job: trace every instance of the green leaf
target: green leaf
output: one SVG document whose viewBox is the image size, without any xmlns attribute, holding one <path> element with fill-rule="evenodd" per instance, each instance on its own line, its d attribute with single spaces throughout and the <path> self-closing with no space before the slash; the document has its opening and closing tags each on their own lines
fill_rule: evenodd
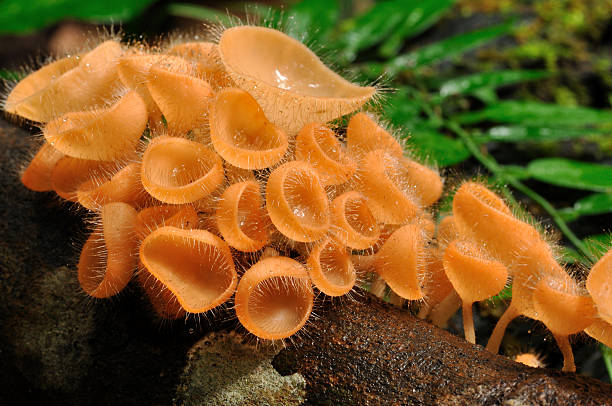
<svg viewBox="0 0 612 406">
<path fill-rule="evenodd" d="M 610 193 L 612 190 L 612 166 L 574 161 L 561 158 L 546 158 L 532 161 L 528 164 L 527 169 L 531 177 L 543 182 L 559 186 L 576 189 L 590 190 Z"/>
<path fill-rule="evenodd" d="M 0 79 L 2 79 L 10 81 L 17 81 L 25 77 L 26 76 L 24 73 L 11 70 L 4 69 L 0 69 Z"/>
<path fill-rule="evenodd" d="M 479 73 L 452 79 L 443 83 L 440 89 L 440 96 L 445 97 L 453 95 L 463 95 L 472 94 L 478 90 L 488 88 L 495 88 L 507 85 L 514 84 L 531 80 L 535 80 L 543 78 L 549 75 L 546 71 L 532 70 L 508 70 L 504 71 L 499 71 Z"/>
<path fill-rule="evenodd" d="M 389 35 L 379 49 L 379 54 L 386 58 L 395 56 L 402 46 L 405 39 L 415 36 L 424 31 L 439 20 L 443 14 L 455 3 L 455 0 L 422 0 L 418 1 L 413 1 L 403 7 L 406 17 L 399 27 Z"/>
<path fill-rule="evenodd" d="M 502 24 L 471 32 L 455 36 L 432 44 L 421 48 L 409 53 L 397 57 L 384 64 L 371 64 L 370 69 L 374 72 L 380 70 L 393 77 L 403 70 L 413 70 L 465 52 L 472 49 L 512 31 L 513 23 Z"/>
<path fill-rule="evenodd" d="M 405 0 L 388 0 L 377 3 L 365 13 L 343 23 L 344 34 L 339 39 L 336 47 L 341 50 L 340 55 L 345 62 L 352 62 L 356 57 L 359 51 L 365 49 L 378 43 L 395 31 L 400 24 L 405 20 L 407 16 L 405 11 L 407 3 Z"/>
<path fill-rule="evenodd" d="M 464 161 L 470 157 L 470 152 L 460 140 L 452 138 L 432 130 L 418 129 L 411 133 L 407 144 L 414 149 L 417 156 L 428 161 L 432 161 L 440 167 L 444 167 L 454 165 Z"/>
<path fill-rule="evenodd" d="M 582 216 L 589 215 L 597 215 L 612 212 L 612 193 L 599 193 L 590 195 L 575 202 L 573 207 L 559 211 L 563 216 L 566 221 L 572 221 Z"/>
<path fill-rule="evenodd" d="M 504 165 L 500 167 L 501 173 L 507 175 L 511 176 L 519 180 L 524 180 L 530 178 L 530 173 L 525 167 L 517 165 Z"/>
<path fill-rule="evenodd" d="M 612 111 L 600 110 L 583 107 L 564 106 L 537 102 L 504 101 L 489 106 L 479 111 L 465 113 L 455 117 L 455 120 L 462 124 L 470 124 L 487 121 L 528 125 L 535 126 L 548 126 L 553 127 L 568 126 L 575 127 L 606 124 L 612 125 Z"/>
<path fill-rule="evenodd" d="M 172 3 L 168 5 L 167 11 L 169 15 L 190 18 L 211 21 L 215 23 L 220 23 L 229 26 L 234 24 L 236 20 L 227 14 L 218 10 L 202 6 L 192 4 L 176 3 Z"/>
<path fill-rule="evenodd" d="M 320 43 L 328 38 L 330 33 L 337 23 L 339 16 L 339 6 L 337 0 L 303 0 L 293 5 L 287 12 L 285 16 L 286 24 L 286 33 L 305 43 L 311 43 L 315 41 Z"/>
<path fill-rule="evenodd" d="M 496 126 L 488 130 L 485 136 L 488 140 L 503 142 L 546 141 L 557 141 L 588 136 L 593 134 L 597 134 L 602 132 L 601 130 L 584 128 L 558 127 L 534 126 Z"/>
<path fill-rule="evenodd" d="M 602 355 L 608 374 L 610 381 L 612 381 L 612 349 L 603 344 L 600 343 L 600 348 Z"/>
<path fill-rule="evenodd" d="M 81 19 L 98 23 L 107 23 L 111 22 L 118 23 L 129 20 L 142 12 L 154 0 L 134 0 L 130 1 L 120 0 L 91 1 L 77 0 L 0 0 L 0 34 L 24 34 L 49 25 L 66 18 Z"/>
</svg>

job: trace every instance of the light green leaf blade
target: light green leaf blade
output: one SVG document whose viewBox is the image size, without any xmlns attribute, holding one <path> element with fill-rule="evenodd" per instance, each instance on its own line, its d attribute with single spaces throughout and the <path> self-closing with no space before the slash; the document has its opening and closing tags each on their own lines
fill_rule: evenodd
<svg viewBox="0 0 612 406">
<path fill-rule="evenodd" d="M 603 214 L 612 212 L 612 193 L 597 193 L 585 197 L 575 202 L 573 207 L 562 211 L 563 215 L 574 219 L 582 216 Z"/>
<path fill-rule="evenodd" d="M 538 126 L 496 126 L 489 129 L 485 134 L 485 138 L 492 141 L 505 142 L 525 142 L 530 141 L 534 142 L 551 141 L 558 141 L 589 136 L 595 134 L 608 133 L 601 130 L 589 128 L 555 127 Z"/>
<path fill-rule="evenodd" d="M 558 186 L 576 189 L 590 190 L 609 193 L 612 192 L 612 166 L 575 161 L 561 158 L 545 158 L 534 160 L 528 164 L 527 169 L 531 177 L 540 181 Z"/>
<path fill-rule="evenodd" d="M 607 124 L 612 126 L 612 111 L 600 110 L 584 107 L 563 106 L 559 105 L 536 102 L 510 101 L 505 101 L 490 105 L 479 111 L 465 113 L 455 117 L 455 120 L 462 124 L 472 124 L 484 121 L 488 121 L 536 126 L 547 126 L 556 127 L 565 126 L 576 127 L 592 125 L 600 125 Z"/>
<path fill-rule="evenodd" d="M 439 92 L 442 97 L 446 97 L 454 95 L 463 95 L 472 94 L 477 91 L 484 88 L 496 88 L 507 85 L 519 83 L 527 81 L 540 79 L 548 76 L 549 72 L 536 70 L 506 70 L 504 71 L 498 71 L 478 73 L 449 80 L 443 83 Z"/>
<path fill-rule="evenodd" d="M 51 1 L 45 0 L 0 0 L 0 34 L 24 34 L 44 27 L 61 20 L 69 18 L 80 19 L 98 23 L 118 23 L 129 20 L 142 12 L 154 0 L 135 0 L 131 1 L 119 0 L 94 1 L 72 0 L 55 0 Z"/>
<path fill-rule="evenodd" d="M 211 8 L 198 5 L 182 3 L 170 3 L 167 9 L 168 14 L 175 16 L 197 19 L 210 21 L 214 23 L 220 23 L 228 26 L 232 25 L 236 20 L 226 13 Z"/>
<path fill-rule="evenodd" d="M 406 54 L 397 57 L 384 64 L 370 64 L 369 68 L 371 74 L 380 73 L 385 73 L 390 76 L 394 76 L 404 70 L 412 70 L 455 56 L 482 45 L 494 39 L 511 32 L 513 27 L 511 22 L 502 24 L 459 35 L 428 45 Z"/>
<path fill-rule="evenodd" d="M 399 27 L 388 36 L 379 49 L 379 54 L 385 58 L 394 57 L 402 47 L 404 40 L 417 35 L 424 31 L 439 20 L 444 13 L 455 3 L 455 0 L 423 0 L 419 1 L 413 1 L 404 6 L 406 17 Z"/>
<path fill-rule="evenodd" d="M 315 42 L 321 43 L 326 40 L 338 21 L 339 15 L 339 6 L 337 0 L 303 0 L 291 6 L 285 15 L 286 27 L 285 32 L 297 39 L 308 44 Z"/>
<path fill-rule="evenodd" d="M 410 135 L 407 145 L 412 148 L 416 156 L 425 160 L 425 161 L 434 163 L 440 167 L 445 167 L 457 164 L 469 158 L 471 154 L 465 146 L 460 140 L 449 137 L 433 130 L 415 129 Z"/>
</svg>

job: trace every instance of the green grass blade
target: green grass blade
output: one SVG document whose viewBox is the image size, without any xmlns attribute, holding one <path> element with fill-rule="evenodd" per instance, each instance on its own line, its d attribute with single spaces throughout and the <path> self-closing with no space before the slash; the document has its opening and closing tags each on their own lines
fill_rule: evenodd
<svg viewBox="0 0 612 406">
<path fill-rule="evenodd" d="M 556 127 L 538 126 L 496 126 L 489 129 L 484 136 L 485 139 L 493 141 L 504 142 L 527 142 L 558 141 L 589 136 L 589 135 L 604 134 L 610 132 L 596 129 L 588 128 Z"/>
<path fill-rule="evenodd" d="M 484 72 L 452 79 L 442 84 L 439 92 L 442 97 L 446 97 L 454 95 L 465 95 L 472 94 L 477 91 L 484 88 L 495 88 L 507 85 L 519 83 L 543 78 L 549 76 L 549 72 L 537 70 L 506 70 L 504 71 Z"/>
<path fill-rule="evenodd" d="M 406 17 L 399 27 L 393 32 L 388 37 L 379 48 L 379 54 L 385 58 L 389 58 L 395 56 L 401 48 L 405 40 L 419 34 L 437 22 L 442 16 L 455 2 L 455 0 L 421 0 L 419 1 L 413 1 L 404 6 Z"/>
<path fill-rule="evenodd" d="M 80 19 L 98 23 L 118 23 L 129 20 L 138 15 L 154 0 L 135 0 L 131 1 L 119 0 L 92 1 L 74 0 L 57 0 L 53 1 L 45 0 L 1 0 L 0 5 L 0 34 L 24 34 L 44 27 L 61 20 L 69 18 Z"/>
<path fill-rule="evenodd" d="M 385 73 L 393 77 L 403 70 L 412 70 L 461 54 L 486 43 L 494 39 L 511 32 L 513 27 L 511 22 L 502 24 L 455 36 L 421 48 L 409 53 L 399 56 L 384 64 L 370 64 L 370 71 L 373 73 Z"/>
<path fill-rule="evenodd" d="M 334 0 L 303 0 L 291 6 L 285 15 L 286 25 L 286 33 L 303 42 L 308 44 L 314 42 L 320 43 L 328 39 L 329 35 L 338 22 L 339 14 L 339 8 L 338 1 Z"/>
<path fill-rule="evenodd" d="M 339 55 L 343 62 L 348 63 L 352 62 L 356 57 L 359 51 L 370 47 L 378 43 L 383 40 L 397 29 L 407 17 L 405 0 L 388 0 L 377 3 L 366 12 L 356 17 L 346 21 L 342 25 L 343 33 L 339 38 L 335 46 L 340 50 Z"/>
<path fill-rule="evenodd" d="M 603 344 L 600 344 L 600 348 L 602 355 L 608 374 L 610 380 L 612 383 L 612 349 Z"/>
<path fill-rule="evenodd" d="M 482 110 L 465 113 L 455 117 L 455 120 L 462 124 L 472 124 L 485 121 L 540 126 L 558 127 L 563 126 L 578 127 L 592 125 L 601 125 L 605 124 L 612 125 L 612 111 L 600 110 L 583 107 L 564 106 L 553 104 L 535 102 L 513 101 L 504 101 L 486 107 Z"/>
<path fill-rule="evenodd" d="M 579 200 L 574 203 L 573 207 L 560 211 L 567 221 L 572 221 L 582 216 L 603 214 L 612 212 L 612 193 L 596 193 L 598 194 L 593 194 Z"/>
<path fill-rule="evenodd" d="M 527 169 L 531 177 L 540 181 L 554 185 L 568 188 L 589 190 L 608 193 L 612 192 L 612 166 L 575 161 L 561 158 L 545 158 L 534 160 L 528 164 Z"/>
<path fill-rule="evenodd" d="M 234 25 L 235 19 L 227 14 L 218 10 L 202 6 L 182 3 L 172 3 L 168 5 L 167 11 L 169 15 L 210 21 L 216 23 L 220 23 L 224 25 Z"/>
</svg>

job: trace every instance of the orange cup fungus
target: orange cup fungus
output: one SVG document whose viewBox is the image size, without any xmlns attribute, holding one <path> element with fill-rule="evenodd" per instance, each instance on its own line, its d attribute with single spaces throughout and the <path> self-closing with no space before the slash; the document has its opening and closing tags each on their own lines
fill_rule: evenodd
<svg viewBox="0 0 612 406">
<path fill-rule="evenodd" d="M 216 213 L 217 226 L 225 241 L 232 247 L 240 251 L 249 252 L 257 251 L 263 248 L 268 242 L 268 222 L 266 216 L 258 183 L 253 181 L 245 181 L 231 186 L 222 194 Z"/>
<path fill-rule="evenodd" d="M 472 312 L 472 303 L 490 298 L 497 294 L 504 288 L 508 276 L 508 272 L 505 266 L 499 262 L 488 259 L 471 243 L 462 241 L 454 241 L 445 249 L 443 264 L 447 276 L 463 302 L 463 311 L 464 333 L 467 341 L 475 343 L 475 336 Z"/>
<path fill-rule="evenodd" d="M 134 151 L 147 123 L 147 112 L 145 103 L 137 93 L 132 91 L 126 94 L 110 108 L 79 112 L 68 113 L 48 123 L 43 130 L 44 137 L 53 147 L 69 156 L 84 159 L 109 161 L 126 156 Z"/>
<path fill-rule="evenodd" d="M 262 27 L 240 26 L 225 30 L 219 41 L 219 55 L 230 77 L 239 87 L 248 92 L 258 101 L 267 117 L 274 123 L 287 130 L 288 134 L 293 135 L 307 124 L 313 122 L 324 123 L 358 109 L 375 94 L 375 87 L 361 87 L 347 81 L 324 65 L 318 57 L 302 43 L 279 31 Z"/>
<path fill-rule="evenodd" d="M 141 181 L 145 190 L 154 197 L 164 203 L 177 204 L 190 203 L 209 195 L 219 187 L 223 181 L 224 175 L 222 162 L 218 155 L 202 144 L 179 137 L 160 136 L 150 142 L 142 158 Z"/>
<path fill-rule="evenodd" d="M 288 337 L 300 330 L 306 323 L 311 313 L 313 306 L 313 294 L 307 270 L 300 263 L 290 258 L 278 256 L 264 258 L 247 270 L 240 280 L 235 298 L 236 314 L 242 325 L 250 332 L 258 337 L 272 340 Z"/>
<path fill-rule="evenodd" d="M 239 168 L 251 170 L 267 168 L 279 162 L 287 150 L 288 140 L 285 132 L 268 120 L 254 98 L 246 92 L 236 88 L 229 88 L 219 92 L 212 106 L 210 114 L 210 135 L 213 146 L 219 155 L 229 163 Z"/>
<path fill-rule="evenodd" d="M 356 271 L 344 246 L 339 245 L 329 238 L 313 247 L 307 260 L 308 271 L 314 285 L 322 292 L 330 296 L 341 296 L 347 294 L 354 286 L 356 279 Z"/>
<path fill-rule="evenodd" d="M 197 313 L 208 311 L 224 303 L 233 295 L 238 280 L 229 246 L 222 239 L 204 230 L 186 230 L 170 226 L 166 226 L 157 229 L 147 236 L 140 245 L 140 260 L 148 271 L 165 285 L 177 298 L 181 306 L 188 312 Z"/>
<path fill-rule="evenodd" d="M 282 234 L 291 239 L 300 242 L 311 242 L 322 238 L 330 226 L 329 213 L 329 202 L 319 179 L 317 171 L 308 163 L 301 161 L 293 161 L 282 165 L 271 173 L 268 179 L 266 191 L 266 206 L 271 220 L 274 225 Z"/>
<path fill-rule="evenodd" d="M 346 149 L 338 139 L 333 131 L 326 126 L 315 123 L 312 123 L 305 126 L 298 134 L 296 139 L 295 156 L 297 160 L 307 161 L 317 169 L 322 182 L 325 186 L 330 185 L 337 185 L 345 183 L 354 173 L 356 169 L 356 164 L 347 154 Z"/>
<path fill-rule="evenodd" d="M 586 287 L 589 293 L 592 297 L 597 309 L 599 316 L 608 323 L 612 323 L 612 250 L 609 250 L 592 268 L 587 278 Z"/>
<path fill-rule="evenodd" d="M 107 204 L 101 208 L 100 215 L 101 223 L 97 230 L 93 232 L 86 242 L 82 250 L 78 264 L 78 279 L 83 290 L 93 297 L 102 298 L 113 296 L 122 290 L 130 280 L 137 264 L 137 240 L 135 234 L 135 225 L 137 212 L 128 204 L 119 202 Z"/>
<path fill-rule="evenodd" d="M 335 228 L 333 231 L 337 240 L 349 247 L 355 249 L 366 249 L 372 246 L 378 241 L 380 234 L 379 226 L 371 212 L 364 197 L 358 191 L 349 191 L 339 196 L 332 201 L 331 206 L 331 219 L 332 223 Z"/>
<path fill-rule="evenodd" d="M 29 164 L 23 172 L 21 176 L 21 180 L 24 185 L 31 190 L 40 192 L 53 190 L 53 186 L 51 180 L 52 171 L 59 160 L 64 157 L 64 154 L 60 152 L 47 143 L 44 143 L 32 159 Z"/>
<path fill-rule="evenodd" d="M 10 114 L 40 123 L 46 141 L 21 175 L 23 184 L 35 191 L 53 191 L 95 213 L 101 221 L 85 243 L 78 264 L 78 277 L 84 291 L 95 298 L 116 295 L 131 279 L 135 268 L 139 268 L 137 280 L 159 315 L 171 319 L 208 311 L 234 299 L 236 315 L 244 327 L 259 338 L 275 340 L 291 336 L 305 326 L 314 305 L 313 285 L 325 296 L 343 296 L 353 289 L 359 275 L 370 281 L 370 291 L 400 305 L 406 300 L 420 300 L 420 315 L 443 325 L 463 301 L 467 339 L 474 341 L 470 304 L 496 294 L 511 276 L 513 298 L 490 338 L 488 348 L 496 352 L 509 322 L 520 314 L 543 321 L 555 335 L 566 358 L 566 370 L 573 365 L 567 336 L 581 330 L 610 346 L 612 326 L 610 253 L 595 265 L 587 281 L 587 297 L 554 258 L 553 252 L 534 227 L 515 218 L 505 202 L 481 184 L 466 181 L 455 193 L 452 210 L 436 228 L 432 207 L 441 197 L 444 183 L 436 171 L 406 157 L 401 143 L 370 114 L 359 110 L 375 93 L 375 89 L 350 83 L 325 66 L 315 54 L 297 40 L 271 28 L 244 26 L 224 30 L 217 43 L 195 41 L 157 46 L 154 51 L 142 46 L 125 46 L 111 39 L 86 52 L 60 59 L 23 78 L 7 96 L 3 108 Z M 348 118 L 347 128 L 334 127 Z M 249 269 L 239 278 L 236 269 Z"/>
</svg>

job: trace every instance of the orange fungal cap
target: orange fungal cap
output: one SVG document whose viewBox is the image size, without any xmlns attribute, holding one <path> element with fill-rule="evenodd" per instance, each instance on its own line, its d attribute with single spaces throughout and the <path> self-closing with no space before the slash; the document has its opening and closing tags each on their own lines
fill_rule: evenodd
<svg viewBox="0 0 612 406">
<path fill-rule="evenodd" d="M 322 238 L 330 226 L 329 211 L 329 203 L 316 171 L 309 163 L 301 161 L 291 161 L 280 166 L 271 173 L 268 179 L 266 191 L 266 208 L 273 224 L 283 235 L 299 242 L 311 242 Z"/>
<path fill-rule="evenodd" d="M 307 265 L 309 274 L 314 285 L 321 291 L 327 295 L 332 296 L 342 296 L 349 292 L 355 284 L 356 278 L 356 272 L 350 257 L 346 250 L 346 247 L 339 245 L 329 238 L 326 239 L 314 246 L 311 251 L 307 260 Z"/>
<path fill-rule="evenodd" d="M 138 93 L 146 104 L 149 117 L 153 119 L 159 119 L 161 116 L 161 112 L 152 97 L 147 87 L 148 75 L 152 66 L 188 66 L 188 62 L 180 58 L 166 55 L 152 54 L 133 54 L 122 56 L 119 61 L 118 68 L 118 75 L 122 83 L 128 88 Z"/>
<path fill-rule="evenodd" d="M 396 294 L 405 299 L 418 300 L 424 297 L 423 287 L 427 265 L 427 258 L 426 249 L 427 241 L 420 227 L 410 224 L 398 228 L 387 240 L 375 256 L 375 267 L 376 271 Z"/>
<path fill-rule="evenodd" d="M 117 202 L 104 205 L 101 210 L 101 228 L 93 232 L 84 245 L 78 263 L 78 280 L 84 291 L 91 296 L 98 298 L 104 298 L 112 296 L 121 291 L 131 279 L 133 272 L 137 265 L 136 261 L 137 243 L 134 232 L 137 211 L 128 204 Z"/>
<path fill-rule="evenodd" d="M 258 183 L 254 181 L 246 181 L 231 185 L 222 195 L 215 215 L 218 228 L 224 239 L 230 246 L 240 251 L 251 252 L 260 250 L 268 243 L 269 223 L 264 208 L 262 207 L 263 201 Z"/>
<path fill-rule="evenodd" d="M 600 319 L 595 319 L 593 323 L 590 326 L 586 327 L 584 331 L 591 337 L 609 347 L 612 347 L 612 324 Z"/>
<path fill-rule="evenodd" d="M 378 222 L 390 224 L 402 224 L 416 216 L 420 208 L 417 202 L 417 198 L 414 194 L 414 185 L 408 183 L 405 161 L 401 161 L 382 150 L 376 150 L 366 154 L 361 162 L 356 175 L 356 189 L 365 196 L 369 208 Z"/>
<path fill-rule="evenodd" d="M 337 240 L 348 247 L 355 249 L 366 249 L 374 245 L 378 240 L 380 236 L 380 229 L 366 202 L 362 194 L 356 191 L 350 191 L 344 193 L 336 198 L 332 201 L 330 210 L 331 216 L 331 221 L 334 227 L 333 232 Z"/>
<path fill-rule="evenodd" d="M 228 81 L 222 64 L 221 63 L 217 45 L 211 42 L 188 42 L 173 46 L 168 52 L 169 55 L 175 55 L 196 63 L 198 73 L 206 79 L 210 83 L 217 87 L 225 85 Z"/>
<path fill-rule="evenodd" d="M 150 67 L 146 84 L 151 96 L 165 117 L 169 131 L 175 135 L 182 135 L 205 124 L 210 102 L 213 96 L 213 92 L 208 82 L 181 72 L 176 72 L 157 65 Z"/>
<path fill-rule="evenodd" d="M 508 276 L 508 272 L 505 266 L 499 262 L 485 258 L 473 244 L 465 241 L 454 241 L 445 249 L 443 262 L 445 271 L 454 288 L 463 300 L 471 303 L 484 300 L 496 295 L 504 288 Z"/>
<path fill-rule="evenodd" d="M 227 88 L 218 93 L 211 107 L 210 116 L 210 135 L 213 146 L 219 155 L 231 164 L 239 168 L 252 170 L 268 168 L 281 160 L 288 148 L 288 141 L 286 133 L 267 119 L 256 100 L 249 94 L 242 90 L 234 88 Z"/>
<path fill-rule="evenodd" d="M 223 163 L 217 154 L 202 144 L 178 137 L 160 136 L 150 142 L 142 158 L 141 181 L 146 191 L 157 199 L 165 203 L 176 204 L 191 203 L 211 194 L 221 185 L 224 179 Z"/>
<path fill-rule="evenodd" d="M 250 332 L 260 338 L 274 340 L 286 338 L 294 334 L 304 326 L 310 316 L 313 306 L 313 293 L 308 273 L 300 263 L 287 257 L 275 256 L 262 259 L 245 272 L 241 279 L 236 292 L 235 301 L 236 315 L 243 326 Z"/>
<path fill-rule="evenodd" d="M 80 204 L 90 210 L 94 211 L 106 204 L 113 202 L 124 202 L 136 207 L 144 205 L 147 195 L 142 186 L 140 179 L 141 164 L 137 163 L 130 163 L 120 170 L 109 179 L 101 183 L 94 179 L 89 180 L 79 185 L 77 189 L 77 199 Z"/>
<path fill-rule="evenodd" d="M 185 309 L 181 306 L 176 297 L 169 289 L 149 272 L 141 265 L 137 275 L 137 280 L 147 295 L 156 313 L 161 317 L 165 319 L 177 319 L 185 317 L 186 313 Z"/>
<path fill-rule="evenodd" d="M 36 154 L 32 159 L 27 167 L 21 175 L 21 181 L 25 186 L 31 190 L 40 192 L 53 190 L 51 179 L 52 171 L 59 160 L 64 157 L 64 154 L 55 149 L 49 144 L 45 142 Z"/>
<path fill-rule="evenodd" d="M 612 323 L 612 250 L 609 250 L 592 268 L 587 278 L 586 287 L 596 305 L 600 317 L 604 319 L 607 323 Z"/>
<path fill-rule="evenodd" d="M 20 105 L 20 114 L 28 119 L 45 123 L 53 120 L 67 113 L 81 111 L 105 105 L 119 90 L 121 86 L 117 71 L 118 61 L 123 52 L 120 43 L 110 40 L 104 42 L 80 58 L 80 63 L 74 68 L 67 71 L 39 92 L 31 96 Z"/>
<path fill-rule="evenodd" d="M 135 92 L 131 91 L 124 95 L 119 101 L 109 108 L 87 111 L 68 113 L 48 123 L 43 130 L 44 137 L 53 147 L 67 155 L 77 158 L 108 161 L 123 157 L 134 151 L 142 134 L 146 127 L 147 119 L 146 105 L 140 96 Z"/>
<path fill-rule="evenodd" d="M 46 121 L 41 119 L 47 117 L 39 111 L 40 108 L 39 99 L 44 96 L 48 89 L 61 75 L 74 68 L 79 64 L 81 58 L 77 55 L 71 55 L 44 66 L 25 77 L 13 88 L 7 97 L 4 106 L 5 111 L 33 121 Z"/>
<path fill-rule="evenodd" d="M 350 153 L 357 157 L 362 157 L 369 152 L 376 150 L 381 149 L 398 158 L 403 157 L 404 151 L 402 145 L 390 134 L 365 113 L 361 112 L 354 115 L 350 120 L 347 127 L 347 146 Z"/>
<path fill-rule="evenodd" d="M 205 312 L 222 304 L 228 300 L 234 292 L 238 280 L 229 246 L 222 239 L 204 230 L 186 230 L 169 226 L 165 226 L 155 230 L 144 239 L 140 246 L 140 260 L 147 270 L 176 295 L 179 303 L 187 311 L 193 313 Z"/>
<path fill-rule="evenodd" d="M 542 321 L 552 333 L 557 335 L 566 336 L 580 332 L 593 323 L 595 315 L 595 311 L 591 297 L 579 293 L 575 282 L 570 278 L 564 281 L 560 281 L 547 275 L 540 280 L 533 291 L 533 299 L 534 307 L 538 320 Z"/>
<path fill-rule="evenodd" d="M 521 255 L 522 251 L 528 247 L 530 241 L 536 241 L 540 240 L 539 234 L 534 227 L 515 218 L 504 202 L 496 195 L 484 186 L 474 182 L 465 182 L 457 191 L 453 200 L 453 216 L 457 230 L 464 238 L 468 238 L 480 243 L 486 243 L 488 253 L 500 260 L 513 272 L 513 264 Z"/>
<path fill-rule="evenodd" d="M 219 42 L 219 52 L 223 63 L 230 76 L 238 86 L 252 94 L 261 106 L 266 116 L 290 135 L 296 134 L 306 123 L 317 122 L 324 123 L 357 110 L 375 94 L 375 88 L 358 86 L 349 82 L 325 66 L 313 52 L 300 42 L 283 33 L 273 29 L 251 26 L 237 26 L 224 31 Z"/>
<path fill-rule="evenodd" d="M 154 206 L 146 208 L 138 212 L 135 229 L 138 239 L 142 240 L 157 228 L 169 226 L 186 229 L 193 229 L 197 228 L 199 221 L 197 213 L 193 207 L 189 205 L 182 206 L 176 205 L 163 205 L 159 206 Z"/>
<path fill-rule="evenodd" d="M 356 164 L 348 155 L 344 146 L 337 138 L 335 134 L 331 129 L 324 125 L 315 123 L 312 123 L 305 126 L 298 134 L 296 138 L 295 157 L 298 160 L 308 161 L 312 165 L 318 170 L 321 180 L 324 186 L 331 185 L 339 185 L 346 182 L 356 171 Z"/>
<path fill-rule="evenodd" d="M 54 166 L 50 177 L 53 190 L 61 197 L 69 201 L 78 202 L 78 188 L 84 183 L 94 179 L 102 179 L 107 178 L 107 174 L 113 169 L 114 163 L 101 161 L 88 160 L 64 156 Z"/>
</svg>

